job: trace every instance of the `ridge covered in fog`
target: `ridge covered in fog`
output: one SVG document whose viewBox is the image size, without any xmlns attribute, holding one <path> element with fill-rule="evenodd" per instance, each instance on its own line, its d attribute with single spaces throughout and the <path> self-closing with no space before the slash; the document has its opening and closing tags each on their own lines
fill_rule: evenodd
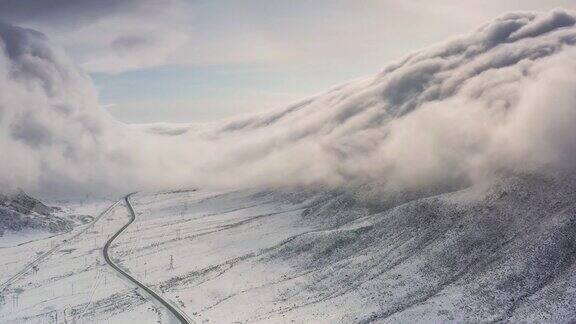
<svg viewBox="0 0 576 324">
<path fill-rule="evenodd" d="M 0 103 L 0 235 L 4 235 L 0 265 L 0 322 L 55 321 L 164 322 L 179 314 L 201 322 L 403 323 L 408 322 L 574 322 L 576 315 L 576 186 L 574 165 L 576 137 L 576 13 L 558 10 L 547 13 L 507 13 L 471 33 L 414 53 L 387 66 L 376 75 L 344 84 L 280 110 L 208 124 L 178 125 L 169 124 L 125 125 L 113 119 L 100 107 L 91 80 L 40 32 L 1 24 L 0 85 L 4 90 Z M 139 191 L 113 203 L 87 198 L 60 210 L 42 204 L 15 188 L 39 195 L 68 196 Z"/>
<path fill-rule="evenodd" d="M 0 99 L 0 142 L 4 153 L 0 163 L 0 182 L 9 187 L 20 187 L 33 193 L 59 195 L 83 192 L 125 192 L 136 189 L 174 186 L 233 187 L 315 185 L 339 185 L 352 182 L 378 181 L 391 191 L 442 186 L 460 187 L 503 172 L 539 172 L 569 168 L 576 148 L 574 97 L 576 62 L 576 14 L 561 9 L 546 13 L 510 13 L 495 19 L 471 33 L 414 53 L 387 66 L 377 75 L 345 84 L 286 108 L 263 114 L 194 127 L 162 125 L 149 132 L 114 121 L 98 104 L 94 88 L 88 77 L 40 33 L 4 24 L 0 26 L 2 53 L 0 57 L 0 83 L 8 94 Z"/>
</svg>

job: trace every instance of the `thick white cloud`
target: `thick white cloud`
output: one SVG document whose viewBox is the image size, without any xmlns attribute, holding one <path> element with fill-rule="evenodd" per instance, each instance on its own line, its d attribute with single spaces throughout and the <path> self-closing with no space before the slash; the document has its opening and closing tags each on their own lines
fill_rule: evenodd
<svg viewBox="0 0 576 324">
<path fill-rule="evenodd" d="M 11 187 L 17 186 L 30 189 L 50 191 L 54 185 L 67 191 L 67 186 L 94 180 L 95 173 L 108 169 L 108 160 L 106 163 L 107 138 L 117 130 L 118 124 L 97 108 L 97 95 L 88 77 L 80 70 L 58 49 L 50 45 L 45 36 L 37 32 L 7 25 L 0 24 L 1 47 L 0 62 L 0 84 L 2 91 L 0 98 L 0 139 L 1 143 L 0 182 Z"/>
<path fill-rule="evenodd" d="M 576 107 L 574 96 L 576 85 L 575 19 L 573 13 L 556 10 L 549 13 L 512 13 L 498 18 L 470 35 L 417 52 L 387 67 L 375 77 L 353 82 L 283 111 L 231 122 L 221 127 L 213 135 L 223 142 L 243 140 L 241 147 L 222 160 L 231 163 L 219 166 L 224 169 L 248 165 L 250 170 L 236 172 L 254 177 L 253 169 L 267 170 L 267 181 L 282 183 L 288 178 L 300 183 L 310 181 L 341 182 L 359 179 L 380 179 L 395 187 L 419 187 L 425 185 L 465 184 L 501 171 L 529 172 L 572 163 L 570 155 L 576 147 L 576 132 L 569 126 L 575 122 L 572 113 Z"/>
<path fill-rule="evenodd" d="M 95 93 L 88 79 L 39 33 L 3 25 L 0 34 L 5 49 L 0 58 L 0 82 L 4 94 L 0 97 L 1 149 L 0 183 L 42 193 L 99 192 L 117 192 L 162 186 L 230 186 L 327 184 L 339 185 L 356 181 L 378 181 L 391 188 L 425 188 L 430 186 L 463 185 L 504 172 L 539 172 L 572 167 L 576 148 L 576 79 L 576 14 L 557 10 L 549 13 L 511 13 L 497 19 L 471 34 L 412 54 L 388 66 L 376 76 L 351 82 L 282 110 L 225 122 L 190 127 L 157 125 L 148 132 L 116 123 L 98 107 Z"/>
<path fill-rule="evenodd" d="M 231 65 L 235 67 L 246 65 L 268 68 L 272 67 L 289 75 L 294 73 L 291 69 L 326 71 L 337 69 L 353 75 L 381 67 L 382 62 L 424 45 L 441 40 L 457 31 L 470 29 L 500 13 L 513 10 L 547 10 L 560 6 L 576 9 L 576 4 L 571 0 L 471 0 L 465 1 L 447 0 L 425 1 L 421 0 L 313 1 L 272 1 L 264 0 L 234 1 L 136 0 L 1 0 L 0 5 L 0 18 L 16 25 L 28 27 L 41 31 L 66 48 L 70 55 L 89 72 L 115 73 L 165 65 L 184 65 L 189 67 Z"/>
<path fill-rule="evenodd" d="M 56 42 L 67 48 L 74 59 L 85 71 L 94 72 L 115 73 L 173 63 L 169 58 L 189 40 L 187 18 L 190 6 L 183 0 L 132 0 L 102 1 L 82 0 L 76 1 L 54 0 L 7 0 L 0 3 L 0 17 L 14 23 L 39 30 L 48 35 Z"/>
</svg>

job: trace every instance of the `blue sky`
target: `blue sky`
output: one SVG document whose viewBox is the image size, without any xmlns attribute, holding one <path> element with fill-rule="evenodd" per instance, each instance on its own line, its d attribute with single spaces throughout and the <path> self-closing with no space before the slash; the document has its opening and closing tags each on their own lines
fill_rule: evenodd
<svg viewBox="0 0 576 324">
<path fill-rule="evenodd" d="M 196 67 L 168 66 L 147 68 L 118 74 L 92 73 L 91 77 L 99 90 L 101 102 L 119 119 L 134 122 L 152 122 L 156 121 L 183 122 L 208 121 L 228 117 L 232 115 L 257 111 L 286 105 L 327 89 L 335 84 L 375 72 L 370 66 L 362 67 L 358 64 L 355 68 L 337 69 L 320 65 L 310 69 L 268 66 L 231 65 Z"/>
</svg>

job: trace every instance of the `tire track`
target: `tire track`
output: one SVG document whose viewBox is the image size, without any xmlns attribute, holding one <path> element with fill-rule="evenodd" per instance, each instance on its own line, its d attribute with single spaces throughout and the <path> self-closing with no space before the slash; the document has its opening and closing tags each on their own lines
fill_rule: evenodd
<svg viewBox="0 0 576 324">
<path fill-rule="evenodd" d="M 84 233 L 95 225 L 100 219 L 111 211 L 111 210 L 123 200 L 119 200 L 107 208 L 96 217 L 92 222 L 79 232 L 68 238 L 64 240 L 46 252 L 42 254 L 29 263 L 17 273 L 6 281 L 0 285 L 0 293 L 7 289 L 10 285 L 26 274 L 36 266 L 46 259 L 55 252 Z"/>
</svg>

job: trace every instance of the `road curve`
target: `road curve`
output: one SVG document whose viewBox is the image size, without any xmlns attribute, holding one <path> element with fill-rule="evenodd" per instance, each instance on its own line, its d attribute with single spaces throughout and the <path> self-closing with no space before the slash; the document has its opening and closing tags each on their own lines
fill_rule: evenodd
<svg viewBox="0 0 576 324">
<path fill-rule="evenodd" d="M 188 318 L 177 309 L 151 289 L 140 282 L 123 270 L 113 262 L 109 256 L 108 250 L 110 246 L 113 242 L 135 219 L 135 213 L 133 208 L 128 198 L 133 194 L 129 194 L 124 198 L 128 209 L 130 213 L 130 220 L 109 239 L 106 243 L 103 249 L 103 255 L 105 260 L 111 267 L 129 280 L 140 288 L 148 293 L 151 297 L 155 299 L 168 309 L 181 323 L 190 324 L 192 323 Z"/>
</svg>

